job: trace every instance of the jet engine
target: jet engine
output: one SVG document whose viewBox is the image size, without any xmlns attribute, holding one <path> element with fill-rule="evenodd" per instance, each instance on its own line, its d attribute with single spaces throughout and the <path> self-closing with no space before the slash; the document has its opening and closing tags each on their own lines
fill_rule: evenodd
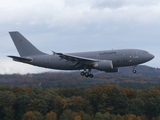
<svg viewBox="0 0 160 120">
<path fill-rule="evenodd" d="M 119 70 L 114 68 L 113 67 L 112 61 L 108 60 L 102 60 L 100 61 L 95 63 L 94 66 L 95 69 L 102 71 L 110 72 L 111 70 L 111 72 L 114 71 L 112 72 L 117 71 Z"/>
<path fill-rule="evenodd" d="M 104 72 L 118 72 L 120 70 L 117 68 L 112 68 L 114 69 L 109 69 Z"/>
</svg>

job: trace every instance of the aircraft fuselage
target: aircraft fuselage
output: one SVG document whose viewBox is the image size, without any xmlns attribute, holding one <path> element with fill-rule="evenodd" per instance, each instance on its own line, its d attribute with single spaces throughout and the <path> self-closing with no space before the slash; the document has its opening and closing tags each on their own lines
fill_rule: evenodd
<svg viewBox="0 0 160 120">
<path fill-rule="evenodd" d="M 96 69 L 101 71 L 110 72 L 118 72 L 118 68 L 121 67 L 130 66 L 135 66 L 142 63 L 146 62 L 154 58 L 154 55 L 153 55 L 148 52 L 144 50 L 134 49 L 125 49 L 113 50 L 95 51 L 87 52 L 69 53 L 65 53 L 67 54 L 52 52 L 54 53 L 50 55 L 43 52 L 39 50 L 22 35 L 18 32 L 14 31 L 9 33 L 21 57 L 17 56 L 7 56 L 13 59 L 15 61 L 21 62 L 37 66 L 42 67 L 54 69 L 65 70 L 78 70 L 82 69 L 85 70 L 81 72 L 82 77 L 83 76 L 89 77 L 93 78 L 93 74 L 91 74 L 91 69 Z M 135 67 L 134 68 L 132 73 L 136 73 Z"/>
<path fill-rule="evenodd" d="M 148 61 L 152 59 L 154 56 L 146 51 L 137 49 L 121 49 L 119 50 L 112 50 L 96 51 L 86 52 L 70 53 L 66 53 L 69 55 L 73 55 L 88 58 L 103 60 L 111 60 L 113 64 L 113 67 L 117 67 L 132 66 L 140 64 Z M 30 64 L 38 66 L 43 67 L 54 69 L 67 70 L 76 70 L 83 69 L 83 67 L 82 66 L 75 68 L 74 63 L 70 61 L 68 61 L 64 59 L 59 58 L 59 56 L 55 54 L 50 55 L 46 54 L 48 55 L 44 55 L 30 56 L 33 60 Z"/>
</svg>

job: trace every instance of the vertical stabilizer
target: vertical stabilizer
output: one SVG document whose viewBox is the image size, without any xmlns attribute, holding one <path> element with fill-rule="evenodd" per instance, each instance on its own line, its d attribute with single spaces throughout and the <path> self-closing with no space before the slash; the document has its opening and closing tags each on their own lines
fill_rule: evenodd
<svg viewBox="0 0 160 120">
<path fill-rule="evenodd" d="M 45 53 L 44 53 L 39 50 L 32 44 L 22 35 L 18 32 L 16 31 L 12 31 L 14 32 L 9 32 L 10 35 L 18 51 L 21 57 L 22 56 L 26 56 L 39 55 L 45 55 Z"/>
</svg>

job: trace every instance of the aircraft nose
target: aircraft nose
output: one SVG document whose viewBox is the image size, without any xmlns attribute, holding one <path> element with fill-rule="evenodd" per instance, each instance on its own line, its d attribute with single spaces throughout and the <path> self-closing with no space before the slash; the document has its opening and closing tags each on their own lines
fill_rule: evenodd
<svg viewBox="0 0 160 120">
<path fill-rule="evenodd" d="M 151 53 L 149 57 L 150 59 L 150 60 L 154 58 L 155 56 L 152 54 Z"/>
</svg>

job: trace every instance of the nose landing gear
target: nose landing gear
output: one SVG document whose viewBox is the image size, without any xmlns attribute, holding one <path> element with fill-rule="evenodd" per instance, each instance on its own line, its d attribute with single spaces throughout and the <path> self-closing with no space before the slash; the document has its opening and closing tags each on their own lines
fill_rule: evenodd
<svg viewBox="0 0 160 120">
<path fill-rule="evenodd" d="M 138 71 L 134 70 L 131 72 L 135 73 Z"/>
<path fill-rule="evenodd" d="M 131 72 L 136 73 L 137 71 L 136 70 L 136 66 L 133 66 L 133 71 Z"/>
</svg>

